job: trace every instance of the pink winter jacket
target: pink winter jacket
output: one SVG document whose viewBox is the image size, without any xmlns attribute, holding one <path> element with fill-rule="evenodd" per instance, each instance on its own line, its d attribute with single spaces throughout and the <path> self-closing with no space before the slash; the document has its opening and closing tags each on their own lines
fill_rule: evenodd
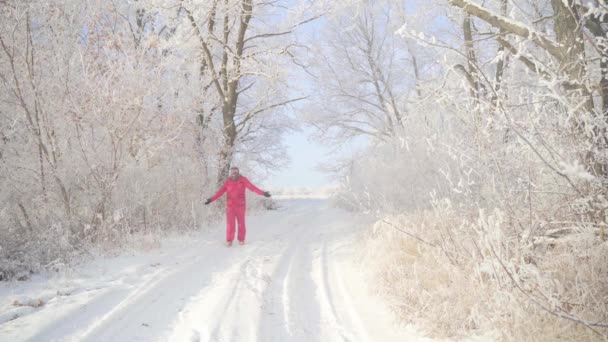
<svg viewBox="0 0 608 342">
<path fill-rule="evenodd" d="M 226 206 L 229 208 L 244 208 L 246 204 L 245 192 L 246 188 L 260 195 L 264 195 L 264 192 L 252 184 L 245 176 L 240 176 L 235 180 L 229 177 L 223 184 L 219 189 L 210 199 L 213 201 L 217 200 L 225 192 L 227 193 L 227 197 Z"/>
</svg>

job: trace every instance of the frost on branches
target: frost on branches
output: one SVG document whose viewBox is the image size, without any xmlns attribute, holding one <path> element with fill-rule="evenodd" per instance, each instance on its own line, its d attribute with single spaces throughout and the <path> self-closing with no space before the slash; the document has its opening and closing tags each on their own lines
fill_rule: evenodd
<svg viewBox="0 0 608 342">
<path fill-rule="evenodd" d="M 282 165 L 286 158 L 280 137 L 291 123 L 281 110 L 285 105 L 300 100 L 288 96 L 284 82 L 286 71 L 281 66 L 288 65 L 297 46 L 291 46 L 289 37 L 304 17 L 304 12 L 288 18 L 283 6 L 246 1 L 96 1 L 68 0 L 58 2 L 0 1 L 0 265 L 0 280 L 28 277 L 31 272 L 61 269 L 95 249 L 112 250 L 123 247 L 133 235 L 157 236 L 169 230 L 193 229 L 208 221 L 212 210 L 202 206 L 201 197 L 214 187 L 226 166 L 236 160 L 244 170 L 258 165 L 260 170 Z M 267 14 L 283 20 L 266 26 Z M 219 39 L 226 30 L 234 30 Z"/>
<path fill-rule="evenodd" d="M 539 339 L 600 340 L 608 334 L 608 245 L 605 234 L 608 203 L 608 50 L 605 21 L 608 9 L 602 2 L 565 1 L 481 2 L 452 0 L 443 4 L 418 2 L 414 12 L 393 2 L 352 1 L 333 12 L 322 47 L 323 56 L 342 56 L 318 60 L 319 75 L 332 75 L 322 82 L 323 115 L 310 116 L 324 138 L 337 142 L 365 137 L 370 146 L 338 164 L 336 171 L 342 178 L 343 191 L 336 199 L 340 205 L 374 214 L 378 220 L 369 237 L 368 261 L 399 316 L 446 337 L 488 334 L 505 340 Z"/>
</svg>

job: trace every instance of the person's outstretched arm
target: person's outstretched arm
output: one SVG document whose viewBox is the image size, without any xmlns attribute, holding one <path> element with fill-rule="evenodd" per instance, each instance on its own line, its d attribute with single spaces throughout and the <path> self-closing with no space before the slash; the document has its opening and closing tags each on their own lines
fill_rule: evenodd
<svg viewBox="0 0 608 342">
<path fill-rule="evenodd" d="M 214 195 L 206 200 L 205 204 L 208 204 L 216 200 L 226 192 L 226 184 L 224 181 L 224 183 L 218 190 Z"/>
<path fill-rule="evenodd" d="M 245 177 L 242 178 L 244 178 L 244 182 L 247 188 L 252 191 L 260 195 L 262 195 L 266 197 L 270 197 L 271 196 L 269 192 L 261 190 L 254 185 Z"/>
</svg>

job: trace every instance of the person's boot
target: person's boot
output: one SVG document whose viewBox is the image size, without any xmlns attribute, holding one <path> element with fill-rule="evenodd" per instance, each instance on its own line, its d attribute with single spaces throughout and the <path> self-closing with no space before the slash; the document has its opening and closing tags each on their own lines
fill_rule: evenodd
<svg viewBox="0 0 608 342">
<path fill-rule="evenodd" d="M 226 241 L 226 245 L 227 247 L 231 247 L 232 245 L 232 241 Z"/>
<path fill-rule="evenodd" d="M 239 240 L 239 245 L 244 245 L 245 243 L 245 241 L 243 240 Z"/>
</svg>

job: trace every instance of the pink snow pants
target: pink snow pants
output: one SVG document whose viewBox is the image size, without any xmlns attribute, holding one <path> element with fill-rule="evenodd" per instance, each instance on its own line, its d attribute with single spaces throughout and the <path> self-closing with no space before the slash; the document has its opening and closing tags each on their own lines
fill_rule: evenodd
<svg viewBox="0 0 608 342">
<path fill-rule="evenodd" d="M 235 233 L 235 220 L 238 225 L 238 230 L 237 239 L 240 241 L 244 241 L 246 236 L 245 215 L 246 210 L 245 206 L 226 206 L 226 241 L 233 241 Z"/>
</svg>

